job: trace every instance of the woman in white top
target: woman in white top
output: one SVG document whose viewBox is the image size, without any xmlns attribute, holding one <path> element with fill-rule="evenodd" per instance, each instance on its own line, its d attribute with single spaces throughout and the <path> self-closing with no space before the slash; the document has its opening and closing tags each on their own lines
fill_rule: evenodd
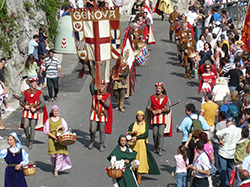
<svg viewBox="0 0 250 187">
<path fill-rule="evenodd" d="M 196 50 L 199 52 L 203 50 L 204 50 L 204 44 L 206 43 L 205 39 L 205 35 L 203 33 L 201 36 L 200 34 L 200 39 L 197 41 L 196 46 Z"/>
<path fill-rule="evenodd" d="M 213 89 L 212 93 L 214 97 L 213 96 L 213 101 L 217 104 L 219 108 L 223 105 L 223 100 L 224 96 L 229 95 L 230 95 L 230 91 L 226 80 L 224 77 L 220 77 L 216 80 L 216 84 Z"/>
</svg>

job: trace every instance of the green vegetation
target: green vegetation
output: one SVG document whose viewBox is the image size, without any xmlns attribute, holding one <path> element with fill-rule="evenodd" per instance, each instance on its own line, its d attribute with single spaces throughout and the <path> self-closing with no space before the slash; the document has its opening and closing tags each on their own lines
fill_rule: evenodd
<svg viewBox="0 0 250 187">
<path fill-rule="evenodd" d="M 17 18 L 14 13 L 10 12 L 10 14 L 7 9 L 6 1 L 4 0 L 3 0 L 0 5 L 0 48 L 3 52 L 3 57 L 8 58 L 9 58 L 12 56 L 13 48 L 12 46 L 13 42 L 13 38 L 15 34 L 15 31 L 17 31 L 18 26 L 15 22 L 15 21 Z"/>
<path fill-rule="evenodd" d="M 66 3 L 68 1 L 63 2 L 60 0 L 44 0 L 44 4 L 42 4 L 36 5 L 41 7 L 43 11 L 45 11 L 48 23 L 48 33 L 49 41 L 54 43 L 55 39 L 55 38 L 58 34 L 57 29 L 58 25 L 58 21 L 55 19 L 57 15 L 57 10 L 61 8 L 60 7 Z"/>
<path fill-rule="evenodd" d="M 35 7 L 31 2 L 25 1 L 23 4 L 27 12 L 28 11 L 30 10 L 30 8 L 34 8 Z"/>
</svg>

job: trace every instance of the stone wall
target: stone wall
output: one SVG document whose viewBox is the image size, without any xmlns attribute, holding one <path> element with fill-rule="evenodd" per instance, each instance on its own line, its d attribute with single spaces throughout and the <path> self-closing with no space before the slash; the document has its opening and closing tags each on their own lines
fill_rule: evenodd
<svg viewBox="0 0 250 187">
<path fill-rule="evenodd" d="M 20 72 L 21 67 L 26 60 L 28 52 L 28 44 L 33 35 L 38 34 L 38 30 L 41 25 L 47 26 L 47 23 L 45 14 L 40 8 L 36 7 L 34 1 L 35 0 L 8 0 L 6 1 L 9 12 L 13 12 L 17 18 L 16 23 L 19 27 L 16 32 L 13 41 L 13 57 L 7 60 L 5 67 L 5 78 L 7 87 L 9 91 L 9 95 L 15 94 L 20 95 L 21 79 L 18 75 L 19 70 Z M 23 4 L 26 1 L 31 2 L 34 6 L 27 11 Z M 2 56 L 2 52 L 0 50 L 0 56 Z"/>
</svg>

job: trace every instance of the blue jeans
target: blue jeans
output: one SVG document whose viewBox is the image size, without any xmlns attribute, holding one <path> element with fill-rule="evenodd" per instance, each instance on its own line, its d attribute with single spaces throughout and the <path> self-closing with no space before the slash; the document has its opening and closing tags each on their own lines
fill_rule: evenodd
<svg viewBox="0 0 250 187">
<path fill-rule="evenodd" d="M 187 172 L 183 172 L 181 173 L 176 173 L 176 179 L 177 187 L 182 187 L 183 184 L 183 187 L 188 187 Z"/>
<path fill-rule="evenodd" d="M 201 25 L 197 25 L 195 29 L 195 37 L 196 43 L 199 39 L 201 34 L 202 34 L 203 30 L 203 26 Z"/>
<path fill-rule="evenodd" d="M 59 95 L 58 94 L 59 88 L 59 82 L 58 84 L 59 77 L 55 77 L 57 78 L 47 78 L 47 85 L 50 99 L 54 100 L 53 99 L 53 96 L 52 83 L 54 87 L 55 96 Z"/>
<path fill-rule="evenodd" d="M 214 154 L 215 166 L 218 170 L 219 166 L 219 156 L 218 151 L 220 147 L 220 144 L 216 143 L 213 142 Z"/>
<path fill-rule="evenodd" d="M 233 167 L 234 159 L 228 159 L 224 158 L 219 155 L 219 165 L 220 181 L 220 187 L 226 187 L 226 184 L 227 186 L 230 178 L 231 178 L 231 174 L 230 173 L 233 169 Z"/>
<path fill-rule="evenodd" d="M 232 94 L 232 90 L 233 92 L 236 88 L 236 86 L 229 86 L 229 89 Z"/>
<path fill-rule="evenodd" d="M 240 177 L 240 172 L 238 168 L 237 167 L 236 172 L 235 181 L 236 187 L 239 187 L 242 181 Z"/>
</svg>

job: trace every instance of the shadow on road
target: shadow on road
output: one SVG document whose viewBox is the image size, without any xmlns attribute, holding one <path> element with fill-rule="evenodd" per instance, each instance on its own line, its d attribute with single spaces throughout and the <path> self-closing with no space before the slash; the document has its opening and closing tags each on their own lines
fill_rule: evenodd
<svg viewBox="0 0 250 187">
<path fill-rule="evenodd" d="M 172 72 L 171 75 L 174 75 L 180 77 L 184 77 L 184 73 L 182 73 Z"/>
<path fill-rule="evenodd" d="M 36 167 L 40 168 L 42 171 L 47 172 L 53 172 L 53 170 L 54 170 L 52 165 L 50 164 L 45 163 L 40 161 L 35 161 Z"/>
<path fill-rule="evenodd" d="M 176 52 L 171 52 L 167 51 L 169 52 L 166 52 L 164 53 L 172 56 L 176 56 Z"/>
<path fill-rule="evenodd" d="M 187 99 L 190 99 L 195 100 L 199 102 L 201 102 L 201 97 L 187 97 Z"/>
<path fill-rule="evenodd" d="M 178 185 L 174 183 L 170 183 L 166 185 L 168 186 L 166 187 L 176 187 Z"/>
<path fill-rule="evenodd" d="M 188 86 L 197 87 L 199 86 L 199 82 L 195 81 L 189 81 L 186 83 Z"/>
<path fill-rule="evenodd" d="M 171 174 L 173 172 L 174 172 L 176 167 L 174 165 L 173 167 L 169 165 L 161 165 L 161 169 L 162 171 L 166 171 Z"/>
<path fill-rule="evenodd" d="M 142 180 L 142 184 L 144 180 L 159 180 L 157 179 L 146 176 L 143 175 Z"/>
<path fill-rule="evenodd" d="M 170 41 L 166 39 L 161 39 L 161 41 L 165 42 L 170 43 Z"/>
<path fill-rule="evenodd" d="M 78 129 L 72 129 L 73 132 L 76 133 L 77 137 L 77 141 L 81 143 L 83 145 L 85 146 L 83 147 L 88 147 L 89 143 L 90 143 L 89 136 L 90 136 L 89 133 L 84 132 Z"/>
<path fill-rule="evenodd" d="M 166 64 L 170 64 L 174 66 L 178 66 L 178 62 L 174 61 L 175 62 L 172 61 L 170 62 L 166 62 Z"/>
</svg>

